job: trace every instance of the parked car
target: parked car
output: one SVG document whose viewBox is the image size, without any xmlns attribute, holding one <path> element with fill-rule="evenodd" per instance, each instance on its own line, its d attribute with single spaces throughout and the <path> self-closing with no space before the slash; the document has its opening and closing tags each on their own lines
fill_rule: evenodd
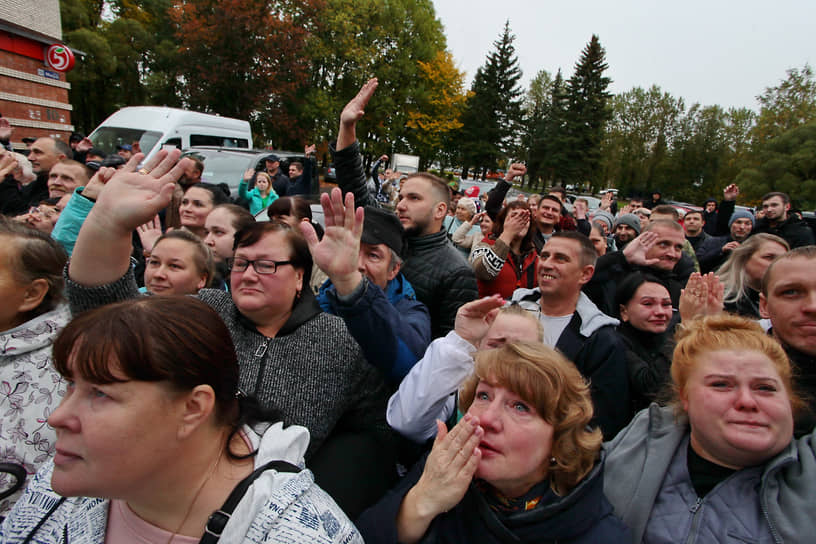
<svg viewBox="0 0 816 544">
<path fill-rule="evenodd" d="M 335 183 L 337 182 L 336 177 L 336 170 L 333 163 L 326 168 L 326 173 L 324 179 L 326 182 Z"/>
<path fill-rule="evenodd" d="M 692 211 L 704 211 L 704 208 L 689 203 L 669 200 L 667 203 L 675 208 L 679 212 L 681 222 L 687 212 Z"/>
<path fill-rule="evenodd" d="M 187 148 L 181 156 L 195 156 L 204 162 L 204 171 L 202 177 L 204 181 L 217 184 L 225 183 L 230 189 L 232 199 L 236 199 L 238 195 L 238 186 L 245 171 L 249 169 L 261 170 L 265 167 L 264 160 L 271 155 L 276 155 L 280 160 L 280 168 L 284 174 L 288 174 L 289 164 L 294 161 L 304 162 L 306 159 L 303 153 L 273 150 L 241 149 L 227 147 L 205 146 Z M 319 194 L 319 186 L 316 172 L 312 184 L 314 194 Z"/>
</svg>

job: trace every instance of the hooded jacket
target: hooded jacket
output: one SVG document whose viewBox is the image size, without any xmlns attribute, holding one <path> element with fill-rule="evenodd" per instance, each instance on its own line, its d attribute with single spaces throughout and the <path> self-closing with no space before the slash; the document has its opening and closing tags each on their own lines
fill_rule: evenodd
<svg viewBox="0 0 816 544">
<path fill-rule="evenodd" d="M 663 490 L 662 483 L 677 450 L 690 432 L 687 418 L 675 419 L 672 406 L 662 407 L 652 404 L 648 409 L 640 412 L 625 430 L 603 447 L 607 453 L 604 477 L 604 491 L 615 511 L 632 530 L 632 544 L 641 543 L 653 508 Z M 759 499 L 766 523 L 777 544 L 811 543 L 816 532 L 816 518 L 813 514 L 816 494 L 816 431 L 812 430 L 810 434 L 790 443 L 784 450 L 765 463 L 760 479 Z M 733 519 L 740 519 L 741 512 L 749 514 L 750 503 L 733 504 Z M 726 542 L 725 535 L 719 535 L 718 542 Z M 738 538 L 735 542 L 750 542 Z"/>
<path fill-rule="evenodd" d="M 281 472 L 271 469 L 263 472 L 249 487 L 225 526 L 218 544 L 255 543 L 363 543 L 362 539 L 352 523 L 328 495 L 315 484 L 311 472 L 305 469 L 297 473 Z M 36 476 L 15 508 L 0 528 L 2 543 L 21 543 L 38 522 L 46 518 L 31 542 L 41 544 L 71 543 L 76 544 L 104 544 L 111 501 L 99 498 L 77 497 L 68 498 L 49 515 L 49 511 L 62 498 L 49 487 L 54 464 L 50 461 Z M 303 468 L 303 457 L 309 441 L 308 431 L 302 427 L 290 426 L 284 429 L 281 422 L 268 427 L 261 435 L 248 426 L 243 430 L 254 448 L 258 450 L 254 460 L 255 469 L 273 460 L 284 460 Z"/>
<path fill-rule="evenodd" d="M 539 506 L 531 510 L 499 515 L 489 507 L 481 491 L 472 484 L 459 504 L 449 511 L 436 517 L 421 540 L 422 544 L 441 543 L 535 543 L 594 544 L 600 542 L 611 544 L 625 544 L 631 540 L 630 532 L 614 514 L 602 491 L 603 464 L 600 460 L 588 475 L 564 497 L 559 497 L 548 488 Z M 404 479 L 377 504 L 364 513 L 356 522 L 367 544 L 397 544 L 396 518 L 401 504 L 406 494 L 420 479 L 427 457 L 418 463 Z"/>
<path fill-rule="evenodd" d="M 61 305 L 53 310 L 6 331 L 0 332 L 0 406 L 3 416 L 0 432 L 1 455 L 0 462 L 21 464 L 30 477 L 53 456 L 55 449 L 56 433 L 45 421 L 59 404 L 65 392 L 65 383 L 53 365 L 52 345 L 59 332 L 71 319 L 67 305 Z M 0 515 L 6 515 L 22 493 L 22 489 L 0 502 Z M 7 489 L 14 480 L 7 474 L 0 472 L 0 489 Z"/>
</svg>

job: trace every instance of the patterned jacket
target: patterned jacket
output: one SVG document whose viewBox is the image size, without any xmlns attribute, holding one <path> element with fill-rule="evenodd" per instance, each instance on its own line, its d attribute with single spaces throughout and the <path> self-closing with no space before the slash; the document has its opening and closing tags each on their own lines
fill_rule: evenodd
<svg viewBox="0 0 816 544">
<path fill-rule="evenodd" d="M 52 344 L 58 333 L 71 318 L 67 306 L 62 305 L 23 324 L 0 334 L 0 461 L 22 464 L 30 476 L 54 455 L 56 437 L 53 429 L 47 425 L 47 419 L 59 403 L 65 391 L 65 385 L 52 363 Z M 0 515 L 5 516 L 22 493 L 20 491 L 0 502 Z M 0 476 L 0 488 L 7 489 L 14 478 L 3 472 Z"/>
</svg>

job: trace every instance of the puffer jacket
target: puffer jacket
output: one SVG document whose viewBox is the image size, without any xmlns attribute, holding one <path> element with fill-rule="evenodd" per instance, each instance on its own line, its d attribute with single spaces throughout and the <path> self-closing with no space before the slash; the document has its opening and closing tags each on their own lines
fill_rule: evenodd
<svg viewBox="0 0 816 544">
<path fill-rule="evenodd" d="M 625 430 L 603 447 L 607 453 L 604 477 L 604 492 L 616 512 L 633 531 L 632 544 L 641 543 L 658 497 L 664 492 L 663 483 L 678 449 L 688 443 L 689 425 L 686 417 L 675 418 L 673 406 L 661 407 L 653 403 L 649 408 L 640 412 Z M 731 505 L 733 512 L 726 521 L 740 520 L 740 516 L 759 515 L 777 544 L 811 543 L 816 533 L 816 518 L 813 514 L 816 499 L 816 430 L 811 430 L 810 434 L 792 441 L 785 449 L 763 465 L 759 479 L 759 506 L 746 501 Z M 766 542 L 753 535 L 750 539 L 741 534 L 728 541 L 725 534 L 709 536 L 704 541 L 698 532 L 698 542 Z M 706 507 L 706 497 L 697 506 L 694 513 L 703 512 Z M 709 519 L 709 528 L 717 524 L 724 525 L 721 521 Z"/>
<path fill-rule="evenodd" d="M 434 234 L 406 238 L 406 247 L 403 253 L 404 263 L 401 271 L 414 288 L 418 300 L 427 306 L 431 314 L 432 338 L 438 338 L 453 330 L 456 312 L 460 306 L 477 298 L 478 294 L 476 280 L 472 269 L 463 256 L 449 241 L 444 229 Z M 359 150 L 359 142 L 355 143 L 341 150 L 335 150 L 335 142 L 329 145 L 337 172 L 337 182 L 344 193 L 349 192 L 354 194 L 355 206 L 381 206 L 366 186 L 366 179 Z"/>
</svg>

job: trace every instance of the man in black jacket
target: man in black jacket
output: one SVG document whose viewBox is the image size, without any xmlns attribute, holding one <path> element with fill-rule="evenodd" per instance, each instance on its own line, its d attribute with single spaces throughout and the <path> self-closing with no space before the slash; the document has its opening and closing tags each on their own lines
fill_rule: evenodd
<svg viewBox="0 0 816 544">
<path fill-rule="evenodd" d="M 622 345 L 615 331 L 618 320 L 606 315 L 582 292 L 582 288 L 592 277 L 595 270 L 596 254 L 594 247 L 587 237 L 574 231 L 556 232 L 546 243 L 541 253 L 538 271 L 538 287 L 534 289 L 518 289 L 513 293 L 511 301 L 538 315 L 544 330 L 543 342 L 556 349 L 572 362 L 590 384 L 590 391 L 595 409 L 594 421 L 602 430 L 606 440 L 613 438 L 629 421 L 629 394 L 627 369 Z"/>
<path fill-rule="evenodd" d="M 814 233 L 806 223 L 794 214 L 790 214 L 790 198 L 786 193 L 778 192 L 766 193 L 762 198 L 762 209 L 765 216 L 756 222 L 755 233 L 763 232 L 776 235 L 786 240 L 792 249 L 803 246 L 814 244 Z"/>
<path fill-rule="evenodd" d="M 476 298 L 478 294 L 474 272 L 459 251 L 452 246 L 441 226 L 449 206 L 449 191 L 442 180 L 428 173 L 419 173 L 408 177 L 402 185 L 396 212 L 406 234 L 406 244 L 402 272 L 414 288 L 418 300 L 426 305 L 430 312 L 432 337 L 437 338 L 453 330 L 456 313 L 460 306 Z M 353 192 L 356 205 L 379 207 L 379 203 L 368 189 L 356 135 L 356 124 L 364 114 L 364 109 L 377 87 L 377 80 L 372 78 L 342 110 L 337 141 L 330 147 L 337 173 L 338 186 L 345 192 Z"/>
<path fill-rule="evenodd" d="M 685 238 L 682 226 L 673 221 L 663 220 L 650 221 L 643 233 L 629 243 L 624 250 L 608 253 L 596 261 L 594 274 L 583 290 L 602 312 L 613 317 L 620 315 L 615 303 L 617 287 L 626 276 L 635 271 L 640 271 L 654 275 L 663 280 L 668 288 L 675 308 L 679 306 L 680 291 L 684 288 L 693 269 L 690 259 L 682 254 Z"/>
</svg>

